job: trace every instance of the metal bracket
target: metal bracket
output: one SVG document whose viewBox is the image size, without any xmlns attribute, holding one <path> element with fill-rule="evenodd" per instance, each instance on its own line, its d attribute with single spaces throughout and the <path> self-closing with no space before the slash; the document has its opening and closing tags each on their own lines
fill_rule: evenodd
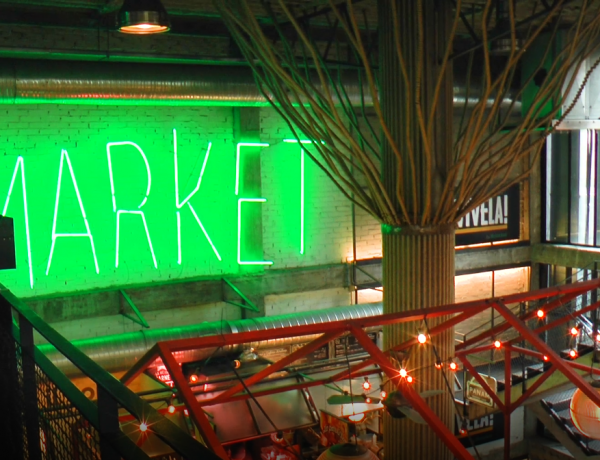
<svg viewBox="0 0 600 460">
<path fill-rule="evenodd" d="M 371 289 L 380 290 L 383 284 L 381 280 L 380 280 L 375 277 L 370 273 L 360 266 L 370 265 L 364 261 L 371 261 L 371 259 L 366 259 L 364 260 L 354 261 L 352 264 L 353 271 L 352 269 L 352 284 L 358 289 Z M 363 283 L 359 283 L 357 279 L 357 270 L 368 277 L 372 282 Z"/>
<path fill-rule="evenodd" d="M 146 320 L 127 293 L 123 290 L 118 290 L 135 314 L 135 317 L 129 314 L 125 313 L 125 310 L 122 304 L 121 304 L 119 313 L 125 317 L 129 319 L 135 323 L 140 325 L 145 328 L 149 328 L 150 327 Z"/>
<path fill-rule="evenodd" d="M 255 312 L 261 312 L 240 290 L 228 280 L 226 278 L 222 278 L 222 301 L 229 304 L 245 309 Z M 241 303 L 232 301 L 227 299 L 225 293 L 225 289 L 226 285 L 230 288 L 242 299 Z"/>
</svg>

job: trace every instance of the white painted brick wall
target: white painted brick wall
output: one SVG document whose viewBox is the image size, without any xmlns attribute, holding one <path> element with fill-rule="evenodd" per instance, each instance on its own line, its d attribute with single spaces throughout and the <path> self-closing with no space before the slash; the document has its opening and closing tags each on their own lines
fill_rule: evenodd
<svg viewBox="0 0 600 460">
<path fill-rule="evenodd" d="M 331 289 L 291 294 L 277 295 L 270 295 L 265 297 L 265 312 L 266 316 L 270 316 L 330 308 L 350 305 L 351 298 L 350 294 L 346 288 L 339 288 L 335 289 Z"/>
</svg>

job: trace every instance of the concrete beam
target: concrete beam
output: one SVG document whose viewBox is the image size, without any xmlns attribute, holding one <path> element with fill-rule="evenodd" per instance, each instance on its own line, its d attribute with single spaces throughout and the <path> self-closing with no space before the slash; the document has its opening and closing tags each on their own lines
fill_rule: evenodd
<svg viewBox="0 0 600 460">
<path fill-rule="evenodd" d="M 534 244 L 532 248 L 531 258 L 532 262 L 576 268 L 593 268 L 593 264 L 600 261 L 600 248 L 596 248 L 580 246 L 574 246 L 555 244 Z"/>
<path fill-rule="evenodd" d="M 456 253 L 455 264 L 455 270 L 457 274 L 464 273 L 471 273 L 489 270 L 495 268 L 512 266 L 531 262 L 531 246 L 514 246 L 512 247 L 499 247 L 471 250 L 462 250 Z"/>
</svg>

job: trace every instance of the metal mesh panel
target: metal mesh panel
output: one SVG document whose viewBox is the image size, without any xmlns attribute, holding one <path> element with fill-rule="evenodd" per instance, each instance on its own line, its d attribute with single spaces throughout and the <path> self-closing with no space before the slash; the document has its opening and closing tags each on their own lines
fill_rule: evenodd
<svg viewBox="0 0 600 460">
<path fill-rule="evenodd" d="M 15 397 L 19 402 L 20 412 L 20 423 L 22 428 L 23 438 L 23 456 L 24 460 L 29 460 L 29 455 L 27 441 L 27 430 L 24 421 L 24 404 L 25 398 L 23 392 L 23 376 L 22 357 L 22 353 L 20 345 L 15 341 L 16 349 L 17 376 L 18 378 L 18 386 Z M 11 341 L 15 339 L 10 338 Z"/>
<path fill-rule="evenodd" d="M 42 456 L 44 460 L 75 458 L 82 460 L 93 460 L 100 459 L 100 447 L 99 434 L 71 403 L 63 392 L 59 390 L 43 371 L 36 364 L 36 378 L 40 425 L 40 432 Z"/>
</svg>

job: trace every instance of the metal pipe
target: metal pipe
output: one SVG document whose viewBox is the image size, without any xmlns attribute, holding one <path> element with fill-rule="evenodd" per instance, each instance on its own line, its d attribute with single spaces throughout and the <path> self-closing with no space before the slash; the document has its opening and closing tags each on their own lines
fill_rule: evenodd
<svg viewBox="0 0 600 460">
<path fill-rule="evenodd" d="M 138 360 L 156 343 L 173 340 L 224 334 L 277 329 L 287 327 L 316 324 L 374 316 L 382 314 L 382 303 L 372 303 L 314 311 L 259 318 L 231 321 L 206 322 L 198 325 L 160 329 L 146 329 L 131 333 L 74 341 L 73 344 L 98 364 L 110 372 L 114 372 L 127 370 Z M 268 340 L 241 345 L 234 345 L 221 348 L 218 353 L 222 354 L 243 352 L 244 346 L 251 346 L 258 350 L 266 348 L 279 347 L 296 343 L 304 343 L 318 336 L 303 336 L 283 339 Z M 75 376 L 81 374 L 76 367 L 52 346 L 46 344 L 38 347 L 52 362 L 68 376 Z M 214 354 L 216 349 L 206 349 L 177 352 L 176 357 L 179 362 L 186 362 L 204 359 Z"/>
<path fill-rule="evenodd" d="M 235 67 L 218 65 L 152 64 L 133 63 L 49 60 L 0 59 L 0 104 L 50 103 L 108 105 L 182 105 L 233 106 L 270 106 L 257 88 L 251 69 L 245 65 Z M 360 105 L 363 95 L 365 106 L 372 106 L 372 98 L 368 88 L 364 86 L 362 95 L 356 71 L 342 70 L 341 80 L 352 105 Z M 454 96 L 455 108 L 462 109 L 465 102 L 470 109 L 478 102 L 477 91 L 472 90 L 466 98 L 466 83 L 455 79 Z M 509 93 L 502 102 L 503 109 L 512 108 L 512 115 L 520 116 L 520 101 L 511 106 L 512 98 Z M 487 101 L 488 107 L 494 101 Z"/>
</svg>

